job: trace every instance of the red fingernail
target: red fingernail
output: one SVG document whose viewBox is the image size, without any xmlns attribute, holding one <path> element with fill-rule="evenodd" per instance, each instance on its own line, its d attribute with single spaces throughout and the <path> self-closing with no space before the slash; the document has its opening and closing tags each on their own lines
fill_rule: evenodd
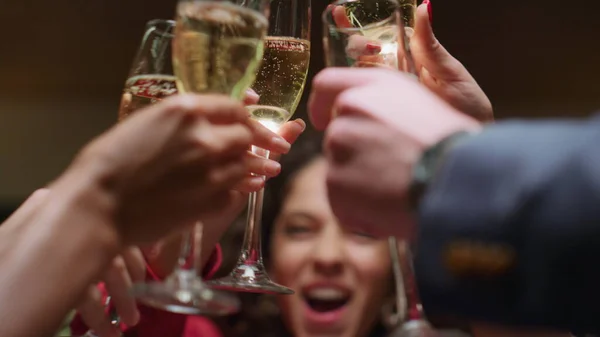
<svg viewBox="0 0 600 337">
<path fill-rule="evenodd" d="M 428 13 L 430 22 L 432 22 L 432 8 L 431 1 L 429 0 L 424 0 L 423 3 L 424 4 L 428 5 L 427 6 Z"/>
<path fill-rule="evenodd" d="M 252 89 L 248 89 L 246 90 L 246 94 L 248 98 L 248 99 L 255 100 L 259 100 L 260 96 Z"/>
<path fill-rule="evenodd" d="M 367 43 L 366 45 L 366 49 L 370 52 L 377 53 L 381 52 L 381 46 L 377 44 L 373 43 Z"/>
</svg>

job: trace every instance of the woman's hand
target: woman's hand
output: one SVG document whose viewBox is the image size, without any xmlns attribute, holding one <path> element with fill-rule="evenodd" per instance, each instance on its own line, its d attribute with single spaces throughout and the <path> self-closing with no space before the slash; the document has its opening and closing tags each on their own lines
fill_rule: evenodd
<svg viewBox="0 0 600 337">
<path fill-rule="evenodd" d="M 120 318 L 126 326 L 135 326 L 140 318 L 134 299 L 127 294 L 133 283 L 144 281 L 146 261 L 156 276 L 165 277 L 171 272 L 178 255 L 181 239 L 180 234 L 174 234 L 147 248 L 130 247 L 114 260 L 102 281 Z M 247 151 L 245 155 L 246 173 L 231 189 L 226 203 L 213 212 L 205 212 L 199 219 L 204 223 L 203 266 L 217 242 L 245 205 L 247 193 L 258 190 L 264 186 L 265 179 L 254 175 L 272 177 L 279 173 L 279 164 L 272 159 L 267 159 L 256 156 Z M 99 289 L 95 285 L 90 287 L 78 309 L 80 316 L 84 323 L 100 337 L 110 337 L 118 333 L 117 328 L 111 325 L 109 317 L 106 315 L 104 299 Z M 257 122 L 249 120 L 245 124 L 251 134 L 261 135 L 253 145 L 268 145 L 275 158 L 289 149 L 289 144 L 295 141 L 305 128 L 305 123 L 300 119 L 283 124 L 278 137 L 262 126 Z M 245 104 L 256 104 L 259 96 L 250 89 L 244 101 Z M 285 141 L 281 146 L 274 146 L 264 140 L 272 140 L 279 137 Z"/>
<path fill-rule="evenodd" d="M 87 327 L 98 337 L 121 337 L 120 326 L 114 326 L 107 314 L 106 299 L 105 295 L 110 296 L 110 303 L 114 308 L 122 323 L 127 326 L 134 326 L 138 324 L 140 317 L 135 298 L 132 297 L 129 292 L 134 283 L 143 282 L 146 274 L 145 258 L 139 248 L 135 247 L 131 247 L 124 250 L 121 255 L 115 258 L 103 276 L 102 280 L 104 289 L 100 288 L 95 284 L 89 287 L 84 296 L 77 309 L 78 314 Z"/>
<path fill-rule="evenodd" d="M 482 122 L 490 122 L 494 120 L 492 106 L 488 98 L 472 76 L 464 66 L 447 51 L 435 37 L 431 24 L 431 0 L 426 0 L 416 9 L 416 23 L 414 30 L 406 27 L 406 32 L 410 39 L 410 48 L 420 80 L 424 85 L 453 107 L 462 112 Z M 367 35 L 357 33 L 350 36 L 346 52 L 349 57 L 355 60 L 355 67 L 391 66 L 389 62 L 385 60 L 385 55 L 381 54 L 381 46 L 377 39 L 377 35 L 385 33 L 385 27 L 379 30 L 373 30 Z M 353 27 L 342 5 L 332 9 L 333 20 L 339 28 L 348 28 Z M 404 52 L 399 52 L 399 62 L 404 62 L 403 58 Z"/>
<path fill-rule="evenodd" d="M 417 9 L 415 30 L 410 42 L 411 51 L 422 83 L 449 104 L 458 110 L 473 117 L 482 122 L 490 122 L 494 120 L 492 106 L 488 98 L 467 69 L 444 48 L 436 38 L 433 32 L 430 19 L 431 1 L 425 0 Z"/>
<path fill-rule="evenodd" d="M 210 256 L 214 248 L 223 235 L 243 210 L 247 203 L 248 193 L 258 190 L 264 186 L 265 178 L 252 176 L 250 171 L 247 176 L 237 185 L 229 191 L 230 194 L 229 203 L 223 208 L 210 213 L 207 213 L 200 219 L 203 223 L 203 239 L 201 256 L 202 258 L 202 265 L 204 265 Z M 177 261 L 179 249 L 181 245 L 181 236 L 177 235 L 166 239 L 148 249 L 143 249 L 149 265 L 155 274 L 160 277 L 164 277 L 172 271 Z M 306 123 L 300 119 L 298 119 L 284 124 L 278 132 L 280 136 L 292 145 L 305 129 Z M 276 153 L 271 155 L 272 160 L 277 160 L 280 155 Z M 248 153 L 248 157 L 254 157 L 252 153 Z"/>
</svg>

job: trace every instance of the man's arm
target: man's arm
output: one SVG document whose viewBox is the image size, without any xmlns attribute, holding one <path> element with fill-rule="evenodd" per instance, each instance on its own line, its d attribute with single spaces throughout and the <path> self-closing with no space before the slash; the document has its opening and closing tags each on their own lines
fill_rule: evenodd
<svg viewBox="0 0 600 337">
<path fill-rule="evenodd" d="M 458 145 L 449 154 L 436 178 L 427 191 L 421 204 L 419 230 L 415 266 L 425 310 L 432 314 L 455 314 L 478 320 L 517 325 L 550 326 L 572 330 L 600 331 L 598 317 L 600 313 L 600 270 L 597 266 L 600 255 L 600 136 L 600 118 L 584 122 L 519 122 L 501 123 Z"/>
</svg>

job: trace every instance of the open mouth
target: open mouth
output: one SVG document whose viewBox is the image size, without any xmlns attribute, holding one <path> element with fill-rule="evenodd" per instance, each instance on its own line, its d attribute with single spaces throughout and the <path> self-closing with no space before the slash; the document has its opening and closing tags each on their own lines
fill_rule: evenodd
<svg viewBox="0 0 600 337">
<path fill-rule="evenodd" d="M 314 311 L 320 313 L 325 313 L 339 310 L 345 306 L 350 301 L 351 297 L 349 292 L 334 288 L 316 288 L 302 294 L 308 306 Z"/>
</svg>

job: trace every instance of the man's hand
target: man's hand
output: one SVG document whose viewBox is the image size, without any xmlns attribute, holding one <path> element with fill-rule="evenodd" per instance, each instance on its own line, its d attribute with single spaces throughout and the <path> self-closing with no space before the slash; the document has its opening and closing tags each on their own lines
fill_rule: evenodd
<svg viewBox="0 0 600 337">
<path fill-rule="evenodd" d="M 400 226 L 408 217 L 407 194 L 412 178 L 413 166 L 426 148 L 459 130 L 479 129 L 479 123 L 449 106 L 414 80 L 399 72 L 376 69 L 338 69 L 332 68 L 322 72 L 315 78 L 310 107 L 311 117 L 317 127 L 327 129 L 324 147 L 329 164 L 327 183 L 332 210 L 344 225 L 379 236 L 407 235 L 408 228 Z M 331 119 L 330 111 L 335 111 L 335 119 Z"/>
</svg>

